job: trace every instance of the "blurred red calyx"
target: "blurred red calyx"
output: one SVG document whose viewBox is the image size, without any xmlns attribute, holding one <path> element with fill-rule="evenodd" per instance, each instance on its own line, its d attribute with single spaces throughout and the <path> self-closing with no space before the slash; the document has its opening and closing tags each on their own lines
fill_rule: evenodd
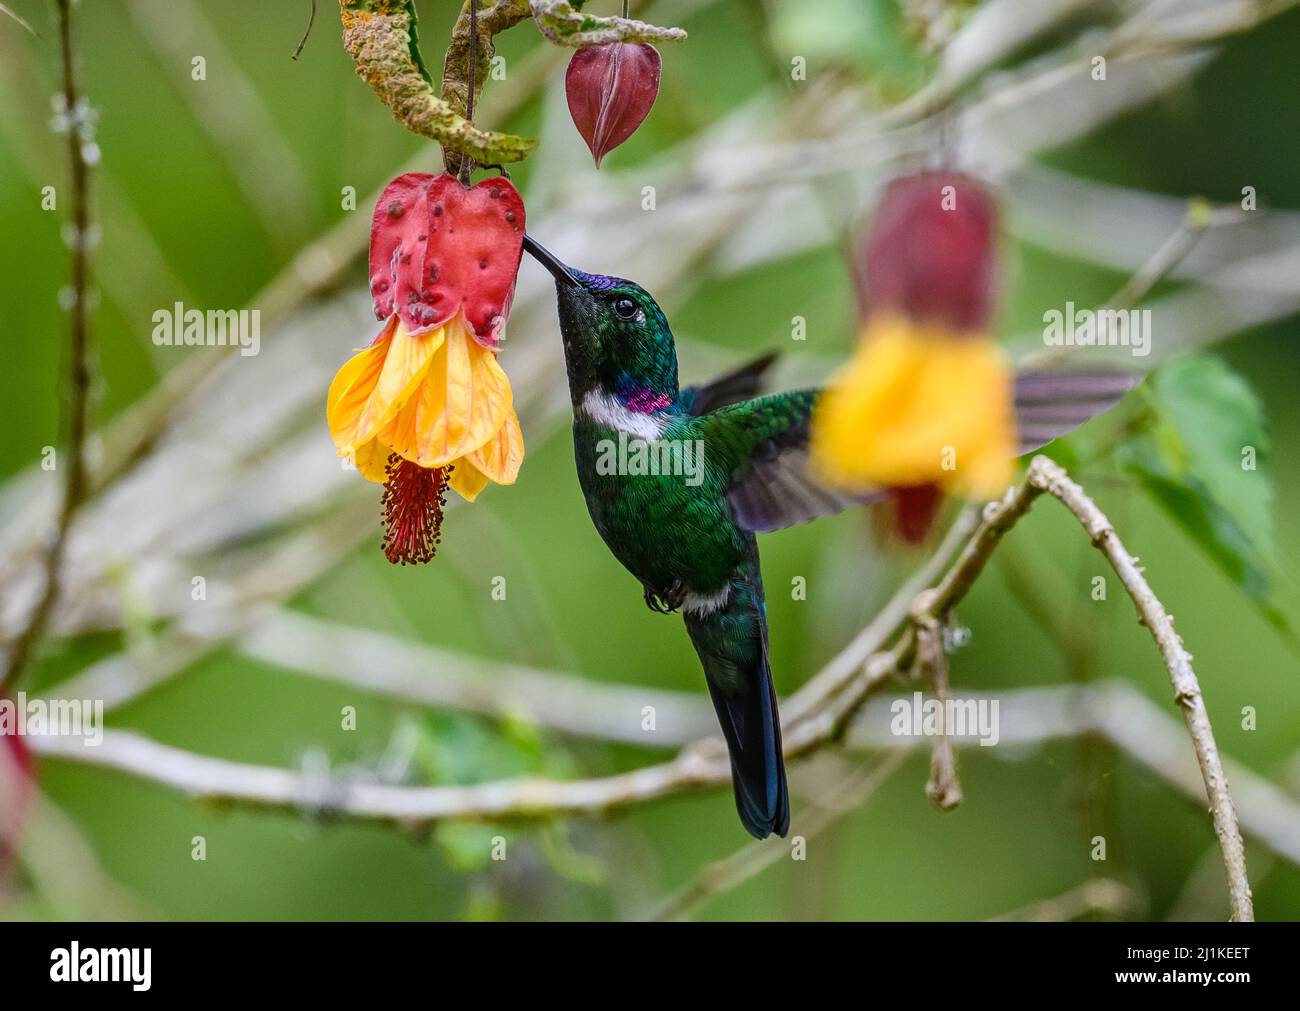
<svg viewBox="0 0 1300 1011">
<path fill-rule="evenodd" d="M 566 92 L 570 113 L 575 125 L 590 149 L 598 169 L 604 156 L 629 138 L 646 118 L 657 96 L 660 78 L 661 58 L 657 49 L 646 43 L 613 43 L 583 47 L 574 53 L 566 74 Z"/>
<path fill-rule="evenodd" d="M 930 171 L 897 178 L 885 188 L 859 260 L 859 284 L 864 316 L 890 310 L 916 321 L 940 323 L 958 334 L 985 331 L 993 313 L 997 278 L 995 239 L 997 216 L 994 199 L 979 181 L 957 172 Z"/>
<path fill-rule="evenodd" d="M 510 308 L 522 252 L 526 216 L 522 199 L 512 184 L 504 178 L 488 179 L 467 188 L 449 174 L 408 173 L 394 179 L 384 190 L 372 217 L 370 252 L 370 286 L 378 319 L 397 314 L 411 335 L 441 326 L 461 311 L 476 341 L 495 351 Z"/>
</svg>

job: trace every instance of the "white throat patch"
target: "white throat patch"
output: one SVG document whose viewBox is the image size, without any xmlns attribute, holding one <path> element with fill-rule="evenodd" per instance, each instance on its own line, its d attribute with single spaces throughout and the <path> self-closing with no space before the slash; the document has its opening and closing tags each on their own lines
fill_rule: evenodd
<svg viewBox="0 0 1300 1011">
<path fill-rule="evenodd" d="M 612 396 L 594 390 L 587 393 L 582 402 L 581 409 L 592 421 L 651 443 L 659 438 L 667 424 L 666 420 L 652 415 L 632 411 Z"/>
</svg>

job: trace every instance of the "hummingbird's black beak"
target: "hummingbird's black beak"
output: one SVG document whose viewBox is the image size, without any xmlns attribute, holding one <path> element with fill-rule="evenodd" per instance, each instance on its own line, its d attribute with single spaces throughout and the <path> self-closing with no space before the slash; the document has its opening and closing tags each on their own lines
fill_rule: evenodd
<svg viewBox="0 0 1300 1011">
<path fill-rule="evenodd" d="M 551 273 L 559 283 L 575 287 L 579 287 L 579 282 L 571 271 L 569 267 L 525 233 L 523 240 L 523 249 L 527 252 Z"/>
</svg>

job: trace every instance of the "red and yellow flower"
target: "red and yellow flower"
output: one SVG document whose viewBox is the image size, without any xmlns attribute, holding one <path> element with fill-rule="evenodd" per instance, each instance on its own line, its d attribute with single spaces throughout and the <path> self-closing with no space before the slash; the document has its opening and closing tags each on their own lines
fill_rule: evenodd
<svg viewBox="0 0 1300 1011">
<path fill-rule="evenodd" d="M 434 556 L 447 486 L 472 502 L 489 482 L 513 484 L 525 453 L 510 383 L 497 358 L 522 252 L 525 218 L 522 200 L 508 180 L 492 178 L 467 188 L 452 176 L 411 173 L 397 178 L 386 188 L 373 214 L 370 252 L 371 292 L 383 329 L 371 345 L 358 351 L 336 374 L 328 393 L 327 418 L 339 454 L 353 462 L 363 478 L 384 485 L 385 553 L 394 562 L 423 562 Z"/>
<path fill-rule="evenodd" d="M 927 172 L 896 179 L 886 188 L 868 236 L 860 285 L 863 299 L 860 341 L 854 356 L 832 380 L 813 414 L 812 463 L 822 480 L 846 488 L 883 487 L 889 489 L 897 511 L 898 532 L 913 542 L 922 538 L 944 492 L 984 498 L 1001 493 L 1012 478 L 1016 444 L 1012 369 L 990 331 L 996 278 L 995 209 L 991 195 L 975 180 L 957 173 Z"/>
</svg>

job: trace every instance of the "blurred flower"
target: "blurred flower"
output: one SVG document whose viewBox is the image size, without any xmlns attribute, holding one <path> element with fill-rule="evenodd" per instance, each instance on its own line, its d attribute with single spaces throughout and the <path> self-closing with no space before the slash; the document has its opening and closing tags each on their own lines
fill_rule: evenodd
<svg viewBox="0 0 1300 1011">
<path fill-rule="evenodd" d="M 8 727 L 0 728 L 0 880 L 6 874 L 20 843 L 26 816 L 35 798 L 35 763 L 24 737 Z"/>
<path fill-rule="evenodd" d="M 1011 480 L 1016 443 L 1013 404 L 1013 375 L 1005 356 L 988 331 L 996 287 L 995 208 L 990 194 L 973 179 L 956 173 L 928 172 L 896 179 L 885 189 L 868 238 L 859 282 L 863 305 L 859 348 L 821 396 L 813 421 L 811 461 L 824 480 L 843 488 L 890 488 L 897 513 L 897 531 L 911 542 L 924 538 L 944 491 L 980 498 L 999 494 Z"/>
<path fill-rule="evenodd" d="M 597 169 L 605 155 L 628 139 L 647 117 L 657 96 L 660 78 L 661 58 L 657 48 L 646 43 L 611 43 L 582 47 L 573 54 L 566 75 L 566 97 L 573 122 L 591 150 Z"/>
<path fill-rule="evenodd" d="M 392 562 L 427 562 L 436 550 L 447 486 L 472 502 L 488 483 L 513 484 L 525 453 L 508 378 L 497 361 L 500 338 L 508 314 L 522 249 L 525 210 L 516 189 L 504 179 L 486 180 L 469 189 L 451 176 L 411 173 L 390 182 L 376 208 L 372 224 L 370 256 L 372 296 L 384 327 L 373 343 L 353 356 L 336 374 L 328 393 L 327 412 L 331 433 L 340 455 L 353 461 L 363 478 L 384 485 L 385 553 Z"/>
</svg>

